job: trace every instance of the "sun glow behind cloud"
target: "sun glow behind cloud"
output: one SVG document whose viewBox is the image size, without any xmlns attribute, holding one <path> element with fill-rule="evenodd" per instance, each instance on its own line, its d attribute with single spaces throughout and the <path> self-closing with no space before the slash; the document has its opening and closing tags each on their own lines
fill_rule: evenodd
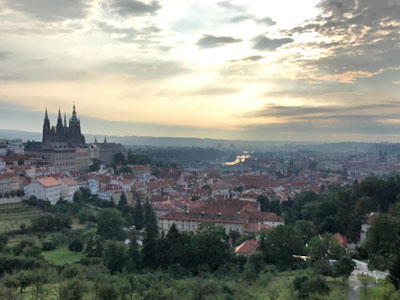
<svg viewBox="0 0 400 300">
<path fill-rule="evenodd" d="M 271 105 L 290 108 L 345 106 L 358 106 L 366 102 L 368 109 L 359 111 L 378 126 L 397 123 L 383 120 L 395 120 L 387 110 L 381 119 L 376 119 L 370 105 L 393 101 L 400 93 L 399 56 L 399 22 L 395 15 L 378 15 L 392 5 L 390 1 L 375 2 L 365 1 L 358 7 L 334 4 L 331 0 L 283 1 L 194 1 L 168 0 L 164 1 L 76 0 L 73 8 L 68 0 L 60 0 L 58 7 L 46 6 L 46 1 L 0 0 L 0 83 L 0 100 L 6 103 L 15 104 L 33 111 L 42 111 L 46 105 L 53 113 L 60 107 L 70 107 L 72 100 L 78 104 L 80 115 L 105 121 L 103 130 L 107 129 L 107 122 L 139 123 L 201 129 L 212 137 L 223 138 L 227 136 L 236 138 L 279 139 L 283 136 L 307 139 L 323 127 L 329 129 L 333 138 L 350 136 L 345 131 L 342 115 L 304 121 L 301 117 L 272 115 L 255 116 L 254 112 L 271 109 Z M 346 124 L 357 122 L 360 138 L 369 130 L 356 114 L 346 118 Z M 187 135 L 188 130 L 165 133 L 173 136 Z M 393 132 L 392 128 L 381 127 L 382 132 Z M 365 17 L 360 24 L 360 10 Z M 142 134 L 132 127 L 132 134 Z M 378 88 L 371 90 L 375 79 Z"/>
</svg>

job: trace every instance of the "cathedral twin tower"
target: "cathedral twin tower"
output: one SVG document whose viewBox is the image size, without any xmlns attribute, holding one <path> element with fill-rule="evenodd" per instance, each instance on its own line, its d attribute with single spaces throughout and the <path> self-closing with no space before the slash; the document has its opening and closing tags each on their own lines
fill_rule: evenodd
<svg viewBox="0 0 400 300">
<path fill-rule="evenodd" d="M 66 142 L 76 146 L 85 144 L 85 139 L 81 132 L 80 121 L 77 117 L 75 105 L 73 105 L 73 109 L 72 116 L 69 120 L 69 127 L 67 124 L 66 116 L 64 113 L 64 122 L 62 121 L 61 112 L 59 109 L 57 122 L 57 126 L 50 126 L 50 121 L 48 117 L 47 108 L 45 112 L 45 116 L 43 128 L 42 142 Z"/>
</svg>

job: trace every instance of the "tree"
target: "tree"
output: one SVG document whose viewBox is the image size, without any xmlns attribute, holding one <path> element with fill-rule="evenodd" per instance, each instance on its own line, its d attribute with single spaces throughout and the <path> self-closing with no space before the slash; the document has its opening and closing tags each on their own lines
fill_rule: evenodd
<svg viewBox="0 0 400 300">
<path fill-rule="evenodd" d="M 309 257 L 310 255 L 312 261 L 326 260 L 333 259 L 337 260 L 341 258 L 345 255 L 345 251 L 340 245 L 331 233 L 325 233 L 322 235 L 313 237 L 309 243 L 308 251 Z"/>
<path fill-rule="evenodd" d="M 247 261 L 244 266 L 243 275 L 245 280 L 249 281 L 253 281 L 256 280 L 259 274 L 263 269 L 265 266 L 263 262 L 263 259 L 262 254 L 257 252 L 258 253 L 253 254 L 248 257 Z"/>
<path fill-rule="evenodd" d="M 126 263 L 127 257 L 127 250 L 125 244 L 120 242 L 114 241 L 109 241 L 106 246 L 105 249 L 103 258 L 104 262 L 104 264 L 109 270 L 111 274 L 113 274 L 117 272 L 121 272 Z"/>
<path fill-rule="evenodd" d="M 63 282 L 60 287 L 59 294 L 59 299 L 62 300 L 80 300 L 84 299 L 84 295 L 87 293 L 88 289 L 87 283 L 81 279 L 83 278 L 75 278 L 77 277 L 73 278 Z"/>
<path fill-rule="evenodd" d="M 121 213 L 117 210 L 113 208 L 108 208 L 103 210 L 102 210 L 98 218 L 97 233 L 102 237 L 106 239 L 112 239 L 123 240 L 125 237 L 125 233 L 123 229 L 123 219 Z"/>
<path fill-rule="evenodd" d="M 126 196 L 124 192 L 123 191 L 120 197 L 120 201 L 118 203 L 117 208 L 121 211 L 123 207 L 128 205 Z"/>
<path fill-rule="evenodd" d="M 366 251 L 370 260 L 369 264 L 374 268 L 384 270 L 389 268 L 391 256 L 393 252 L 394 241 L 396 241 L 400 234 L 400 222 L 396 219 L 388 215 L 384 214 L 378 214 L 372 219 L 372 224 L 370 228 L 367 233 L 367 236 L 362 246 Z"/>
<path fill-rule="evenodd" d="M 0 252 L 4 251 L 6 248 L 8 240 L 8 236 L 4 234 L 0 234 Z"/>
<path fill-rule="evenodd" d="M 309 298 L 310 293 L 311 294 L 318 294 L 322 295 L 327 294 L 329 293 L 330 289 L 327 285 L 326 281 L 325 281 L 324 277 L 320 276 L 315 276 L 311 277 L 305 276 L 300 276 L 295 278 L 293 282 L 295 289 L 297 292 L 300 298 L 306 299 Z"/>
<path fill-rule="evenodd" d="M 14 290 L 3 285 L 0 285 L 0 299 L 7 300 L 20 300 L 21 298 L 17 295 L 15 294 Z"/>
<path fill-rule="evenodd" d="M 77 238 L 75 238 L 69 245 L 68 249 L 73 252 L 82 252 L 84 246 L 81 240 Z"/>
<path fill-rule="evenodd" d="M 267 263 L 278 264 L 280 267 L 285 268 L 291 266 L 295 261 L 292 255 L 300 255 L 304 254 L 304 247 L 303 242 L 300 235 L 296 232 L 292 226 L 284 226 L 280 225 L 266 231 L 262 233 L 261 238 L 261 243 L 260 248 Z"/>
<path fill-rule="evenodd" d="M 389 269 L 389 279 L 395 287 L 398 291 L 400 287 L 400 248 L 398 247 L 396 247 L 396 250 L 391 261 Z M 398 246 L 400 246 L 398 242 L 397 245 Z"/>
<path fill-rule="evenodd" d="M 313 237 L 318 233 L 317 230 L 317 229 L 313 223 L 309 221 L 303 220 L 297 220 L 295 224 L 295 231 L 301 235 L 304 242 L 304 243 L 308 243 L 311 239 Z"/>
<path fill-rule="evenodd" d="M 349 277 L 353 271 L 356 265 L 352 258 L 348 256 L 345 256 L 343 257 L 335 263 L 335 275 L 338 277 L 342 277 L 343 279 L 343 284 L 345 280 L 345 279 Z"/>
<path fill-rule="evenodd" d="M 119 152 L 117 153 L 115 153 L 113 157 L 113 163 L 118 165 L 122 165 L 126 164 L 126 160 L 124 155 L 122 154 L 124 153 Z"/>
<path fill-rule="evenodd" d="M 84 251 L 87 256 L 90 257 L 102 257 L 103 255 L 103 242 L 99 236 L 91 236 L 88 242 Z"/>
<path fill-rule="evenodd" d="M 137 270 L 140 268 L 141 264 L 141 259 L 140 252 L 138 248 L 135 232 L 131 234 L 129 249 L 128 250 L 128 258 L 127 267 L 128 271 L 132 272 Z"/>
<path fill-rule="evenodd" d="M 155 214 L 152 210 L 150 204 L 146 204 L 146 217 L 145 232 L 145 236 L 143 242 L 143 248 L 142 252 L 144 265 L 152 268 L 157 266 L 157 241 L 159 233 L 158 232 L 158 228 Z"/>
<path fill-rule="evenodd" d="M 95 281 L 93 287 L 93 291 L 96 300 L 116 300 L 119 298 L 119 294 L 117 286 L 115 283 L 115 279 L 113 277 L 106 275 L 100 275 Z"/>
<path fill-rule="evenodd" d="M 270 201 L 268 197 L 263 195 L 258 196 L 258 199 L 257 199 L 260 205 L 260 209 L 262 212 L 266 212 L 270 211 Z"/>
<path fill-rule="evenodd" d="M 143 209 L 142 204 L 140 198 L 138 198 L 136 202 L 134 214 L 134 220 L 135 226 L 137 230 L 141 230 L 143 227 L 144 222 Z"/>
</svg>

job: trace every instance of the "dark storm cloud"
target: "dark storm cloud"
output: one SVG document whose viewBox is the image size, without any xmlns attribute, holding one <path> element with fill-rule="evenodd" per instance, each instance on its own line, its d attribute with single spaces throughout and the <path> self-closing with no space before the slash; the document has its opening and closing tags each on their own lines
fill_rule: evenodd
<svg viewBox="0 0 400 300">
<path fill-rule="evenodd" d="M 213 48 L 223 46 L 226 44 L 237 43 L 243 41 L 240 39 L 236 39 L 232 37 L 226 36 L 222 36 L 204 35 L 197 43 L 198 47 L 201 48 Z"/>
<path fill-rule="evenodd" d="M 62 21 L 70 19 L 82 19 L 86 17 L 88 13 L 90 6 L 90 0 L 18 0 L 0 0 L 0 4 L 3 3 L 7 7 L 13 10 L 21 12 L 29 16 L 42 21 L 49 22 L 55 22 Z"/>
<path fill-rule="evenodd" d="M 270 39 L 263 35 L 256 36 L 253 40 L 254 43 L 253 48 L 259 50 L 267 50 L 272 51 L 277 49 L 285 44 L 292 43 L 294 40 L 291 38 L 286 38 Z"/>
<path fill-rule="evenodd" d="M 400 67 L 400 2 L 391 0 L 364 0 L 360 1 L 352 0 L 322 0 L 319 4 L 322 14 L 302 25 L 282 33 L 292 35 L 310 32 L 315 32 L 326 39 L 326 42 L 310 44 L 305 44 L 305 48 L 324 48 L 330 52 L 322 58 L 304 60 L 301 64 L 312 69 L 317 68 L 324 73 L 341 74 L 348 72 L 367 72 L 372 74 L 388 69 L 394 69 Z"/>
<path fill-rule="evenodd" d="M 111 0 L 109 4 L 110 8 L 117 13 L 122 16 L 132 16 L 151 15 L 155 14 L 161 7 L 159 1 L 153 1 L 148 4 L 142 1 L 134 0 Z"/>
</svg>

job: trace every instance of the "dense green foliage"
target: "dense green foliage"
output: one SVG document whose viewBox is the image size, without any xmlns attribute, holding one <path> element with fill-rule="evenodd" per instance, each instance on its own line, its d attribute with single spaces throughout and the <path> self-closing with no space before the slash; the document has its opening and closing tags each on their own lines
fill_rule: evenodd
<svg viewBox="0 0 400 300">
<path fill-rule="evenodd" d="M 248 256 L 235 255 L 229 240 L 236 246 L 247 239 L 254 239 L 255 235 L 243 236 L 232 232 L 227 234 L 223 228 L 212 224 L 203 224 L 196 233 L 181 232 L 173 225 L 166 235 L 159 232 L 155 215 L 148 201 L 136 199 L 134 206 L 129 205 L 125 195 L 121 195 L 118 205 L 89 195 L 88 190 L 82 189 L 74 195 L 74 203 L 60 203 L 54 206 L 33 198 L 24 203 L 41 211 L 24 227 L 0 236 L 0 299 L 11 299 L 25 298 L 38 299 L 122 299 L 279 299 L 328 299 L 333 294 L 338 300 L 346 297 L 345 281 L 354 269 L 354 264 L 350 256 L 367 259 L 372 267 L 390 270 L 390 280 L 371 289 L 371 294 L 389 295 L 387 299 L 395 299 L 399 283 L 400 255 L 398 251 L 400 234 L 400 181 L 398 177 L 385 180 L 373 178 L 345 187 L 331 187 L 320 194 L 302 193 L 282 205 L 265 197 L 258 198 L 263 210 L 272 210 L 284 217 L 287 225 L 264 230 L 259 234 L 260 251 Z M 365 241 L 356 253 L 347 253 L 338 243 L 333 235 L 338 232 L 349 237 L 353 241 L 357 241 L 365 214 L 377 211 Z M 278 280 L 281 288 L 275 293 L 267 286 L 274 285 Z M 282 282 L 278 274 L 286 274 Z M 311 258 L 304 262 L 304 256 Z M 131 242 L 125 243 L 126 237 Z"/>
</svg>

